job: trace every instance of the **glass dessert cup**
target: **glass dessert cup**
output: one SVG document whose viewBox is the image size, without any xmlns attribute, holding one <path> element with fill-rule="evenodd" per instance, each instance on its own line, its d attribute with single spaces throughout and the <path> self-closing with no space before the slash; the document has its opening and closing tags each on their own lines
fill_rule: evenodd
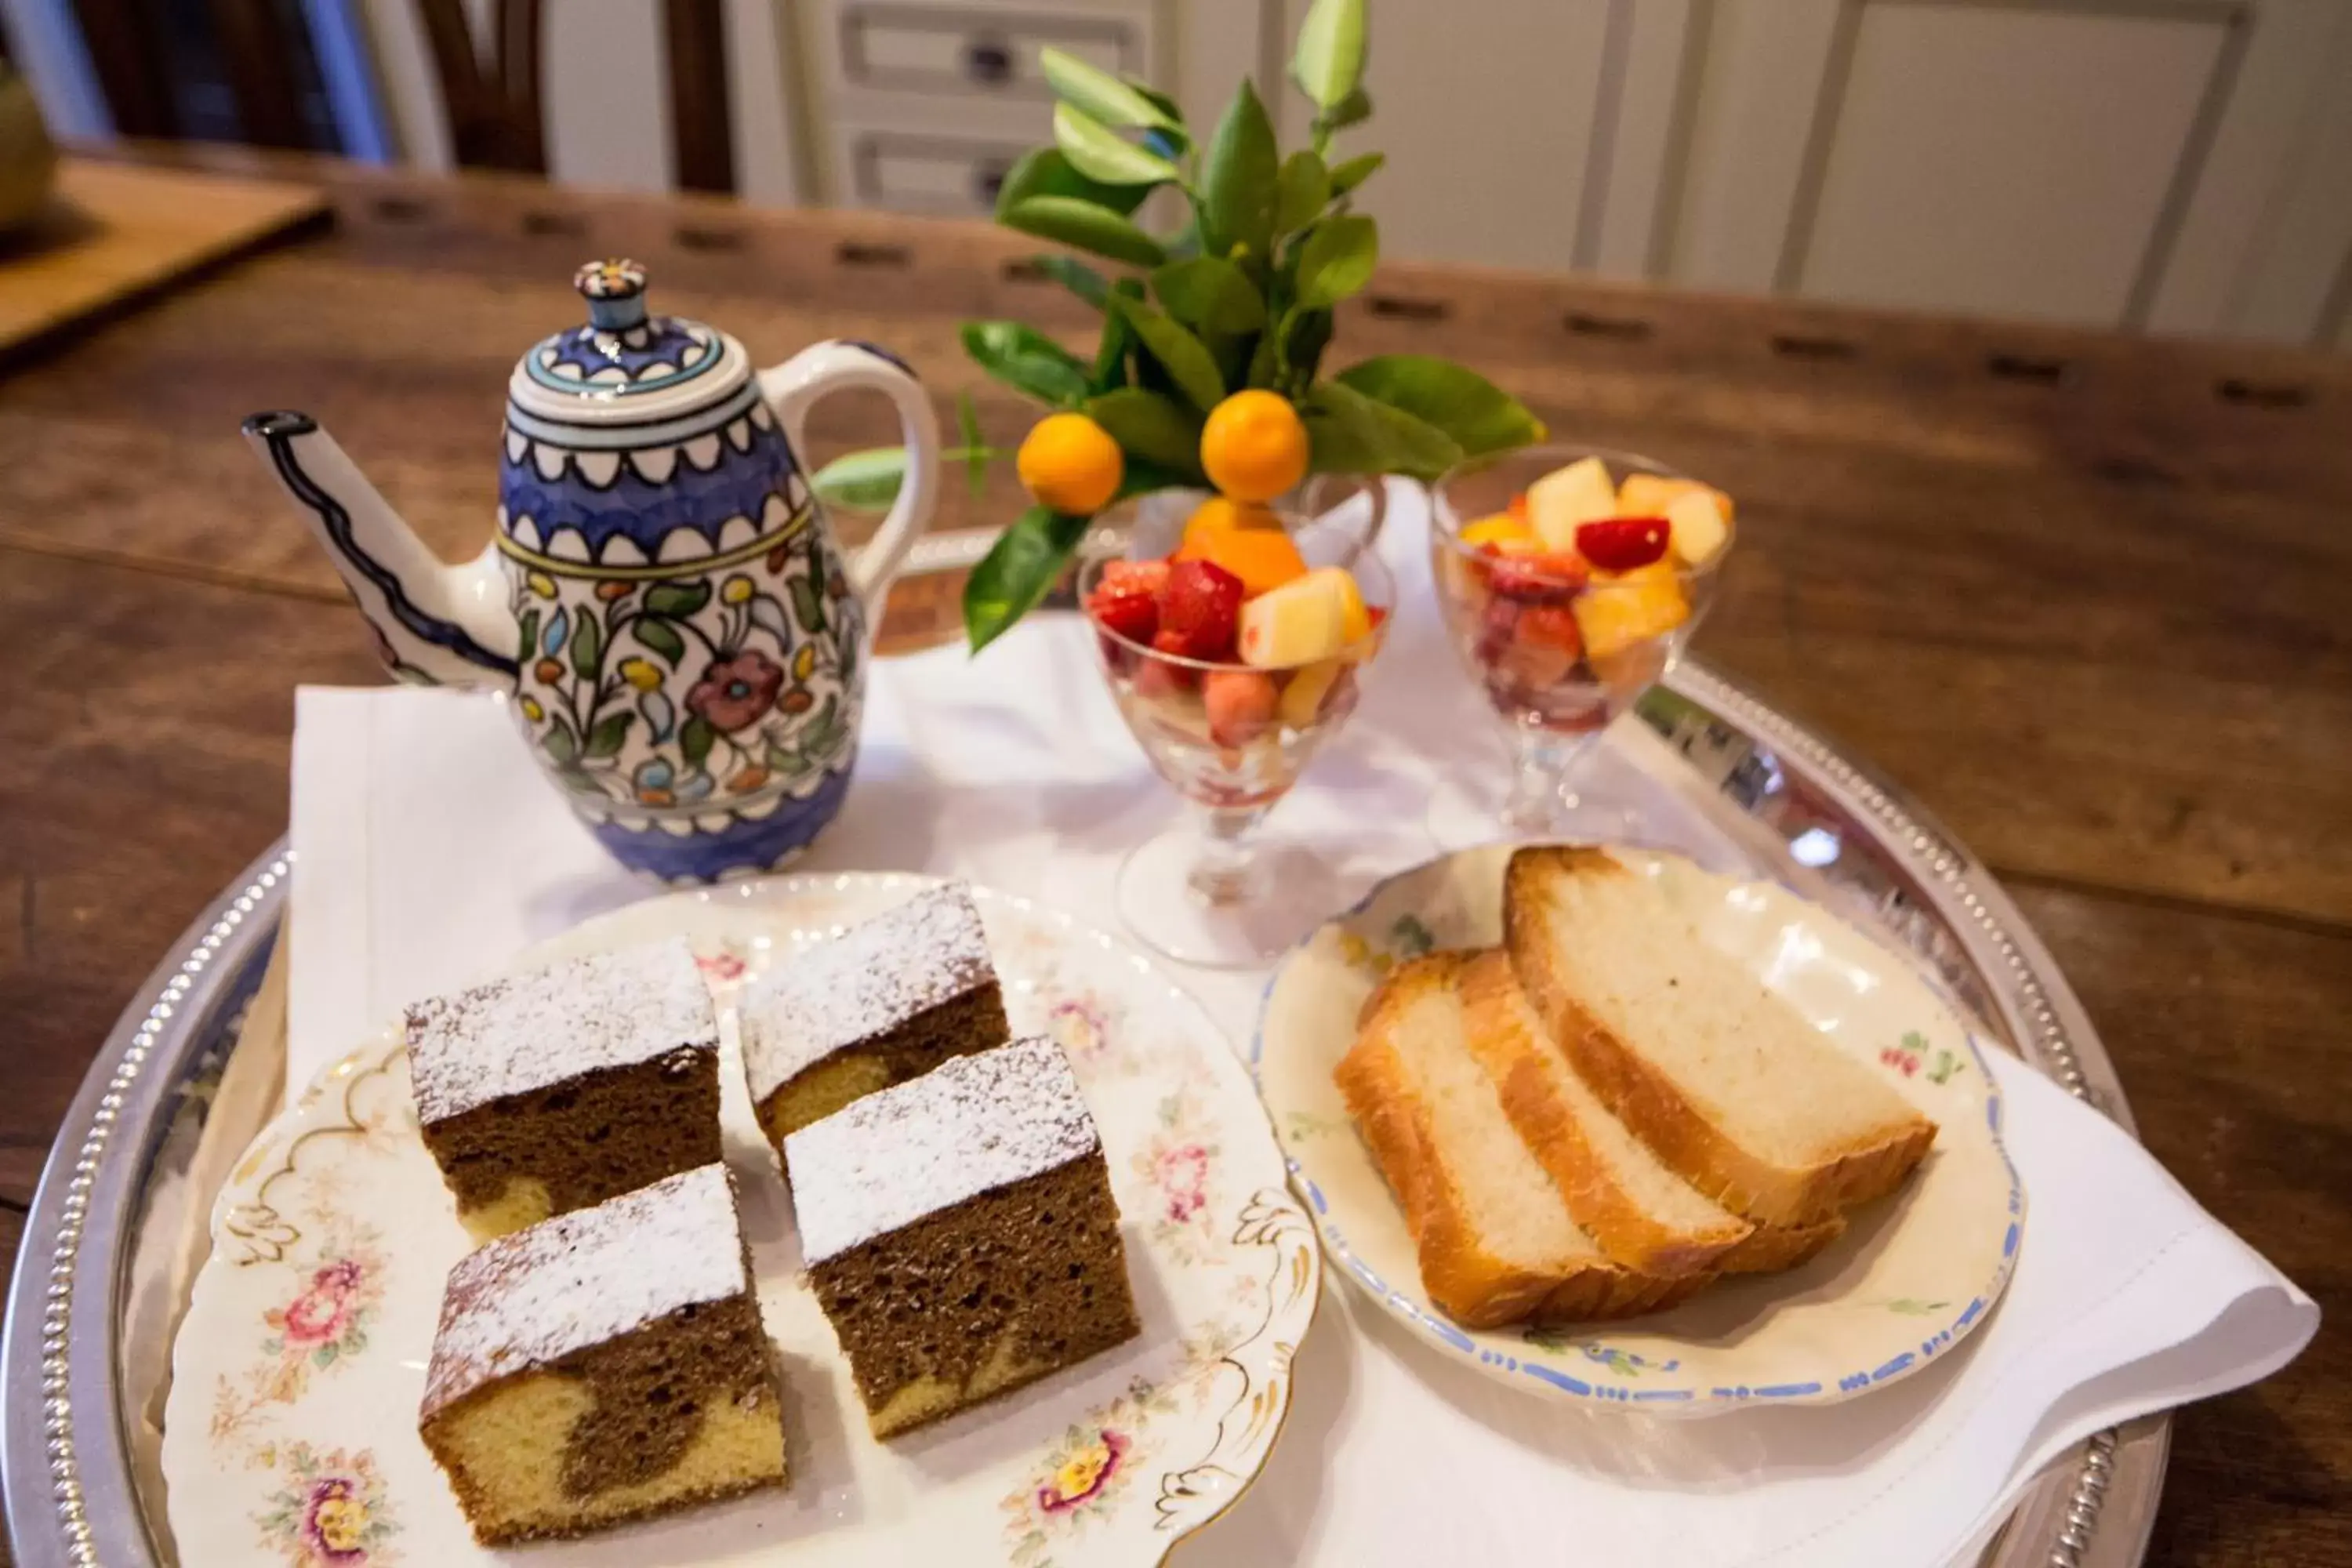
<svg viewBox="0 0 2352 1568">
<path fill-rule="evenodd" d="M 1630 474 L 1684 483 L 1686 477 L 1637 454 L 1582 446 L 1549 445 L 1517 449 L 1459 464 L 1433 489 L 1432 574 L 1452 641 L 1469 674 L 1504 729 L 1510 751 L 1510 775 L 1486 787 L 1448 783 L 1433 794 L 1427 826 L 1441 847 L 1451 849 L 1501 838 L 1606 840 L 1639 837 L 1635 812 L 1586 798 L 1580 779 L 1604 729 L 1669 670 L 1713 601 L 1735 534 L 1727 520 L 1722 540 L 1700 563 L 1685 563 L 1670 548 L 1657 563 L 1615 574 L 1543 557 L 1512 559 L 1462 535 L 1481 520 L 1506 514 L 1536 481 L 1585 458 L 1599 458 L 1620 484 Z"/>
<path fill-rule="evenodd" d="M 1396 584 L 1359 529 L 1328 511 L 1322 522 L 1283 517 L 1309 566 L 1346 565 L 1375 624 L 1337 656 L 1276 666 L 1203 661 L 1159 651 L 1091 619 L 1099 663 L 1118 710 L 1153 768 L 1190 807 L 1179 823 L 1129 852 L 1118 875 L 1114 901 L 1128 927 L 1146 946 L 1179 962 L 1216 968 L 1254 967 L 1277 957 L 1330 911 L 1331 888 L 1308 859 L 1265 847 L 1255 830 L 1357 707 L 1361 678 L 1383 643 Z M 1105 555 L 1083 564 L 1077 586 L 1081 605 L 1088 604 L 1115 557 Z M 1153 559 L 1155 529 L 1137 526 L 1131 559 Z"/>
</svg>

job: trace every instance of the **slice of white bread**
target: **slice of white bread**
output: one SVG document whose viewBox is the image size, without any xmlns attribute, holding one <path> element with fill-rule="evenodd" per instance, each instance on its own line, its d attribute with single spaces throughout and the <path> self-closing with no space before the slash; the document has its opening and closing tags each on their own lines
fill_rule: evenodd
<svg viewBox="0 0 2352 1568">
<path fill-rule="evenodd" d="M 1805 1225 L 1759 1225 L 1748 1237 L 1717 1258 L 1713 1267 L 1722 1274 L 1741 1274 L 1778 1272 L 1801 1265 L 1844 1233 L 1849 1224 L 1842 1214 Z"/>
<path fill-rule="evenodd" d="M 1439 953 L 1409 962 L 1393 972 L 1365 1005 L 1356 1043 L 1334 1069 L 1334 1079 L 1402 1208 L 1417 1248 L 1423 1286 L 1435 1304 L 1465 1327 L 1486 1328 L 1520 1321 L 1563 1321 L 1627 1316 L 1669 1304 L 1697 1289 L 1707 1275 L 1664 1280 L 1618 1267 L 1570 1218 L 1560 1194 L 1516 1133 L 1491 1083 L 1468 1051 L 1455 983 L 1465 960 L 1462 954 Z"/>
<path fill-rule="evenodd" d="M 1595 848 L 1546 847 L 1516 851 L 1506 872 L 1505 938 L 1516 973 L 1572 1065 L 1602 1101 L 1672 1168 L 1704 1193 L 1760 1225 L 1807 1227 L 1895 1187 L 1926 1153 L 1937 1127 L 1735 962 L 1708 946 L 1655 883 Z"/>
<path fill-rule="evenodd" d="M 1477 954 L 1462 968 L 1458 982 L 1469 1049 L 1486 1072 L 1514 1128 L 1564 1195 L 1570 1214 L 1613 1261 L 1640 1272 L 1668 1278 L 1703 1272 L 1749 1237 L 1757 1226 L 1712 1201 L 1670 1170 L 1616 1119 L 1573 1070 L 1520 989 L 1506 952 L 1495 950 Z"/>
</svg>

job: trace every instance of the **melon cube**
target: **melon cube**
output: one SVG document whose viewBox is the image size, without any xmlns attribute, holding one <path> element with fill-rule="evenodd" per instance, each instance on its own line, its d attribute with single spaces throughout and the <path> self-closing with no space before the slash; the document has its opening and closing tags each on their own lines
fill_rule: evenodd
<svg viewBox="0 0 2352 1568">
<path fill-rule="evenodd" d="M 1542 477 L 1528 491 L 1529 521 L 1548 551 L 1567 552 L 1574 551 L 1576 529 L 1583 523 L 1619 516 L 1616 486 L 1605 464 L 1600 458 L 1588 457 Z"/>
<path fill-rule="evenodd" d="M 1350 604 L 1362 615 L 1361 600 L 1351 577 L 1343 568 L 1319 568 L 1243 604 L 1239 620 L 1238 647 L 1242 662 L 1261 668 L 1292 668 L 1331 658 L 1346 647 Z"/>
<path fill-rule="evenodd" d="M 1587 588 L 1571 603 L 1588 655 L 1596 662 L 1677 627 L 1689 618 L 1690 608 L 1672 564 L 1663 561 L 1621 574 L 1596 573 Z"/>
<path fill-rule="evenodd" d="M 1675 557 L 1694 566 L 1705 563 L 1722 548 L 1727 534 L 1723 514 L 1709 492 L 1696 490 L 1675 497 L 1664 513 L 1670 525 L 1670 547 Z"/>
<path fill-rule="evenodd" d="M 1627 475 L 1618 491 L 1618 515 L 1636 517 L 1667 516 L 1669 507 L 1683 495 L 1696 493 L 1706 496 L 1719 513 L 1721 521 L 1728 524 L 1733 519 L 1733 502 L 1728 495 L 1694 479 L 1642 473 Z"/>
</svg>

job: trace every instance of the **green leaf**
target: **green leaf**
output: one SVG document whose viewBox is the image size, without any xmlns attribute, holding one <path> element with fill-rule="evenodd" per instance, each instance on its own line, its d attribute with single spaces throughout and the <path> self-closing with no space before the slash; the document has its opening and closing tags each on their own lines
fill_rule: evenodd
<svg viewBox="0 0 2352 1568">
<path fill-rule="evenodd" d="M 1139 301 L 1114 295 L 1113 304 L 1128 320 L 1153 360 L 1165 371 L 1171 383 L 1205 415 L 1226 395 L 1223 378 L 1209 350 L 1196 335 L 1163 312 Z"/>
<path fill-rule="evenodd" d="M 541 619 L 540 610 L 534 605 L 523 613 L 520 622 L 519 661 L 527 663 L 536 656 Z"/>
<path fill-rule="evenodd" d="M 827 624 L 822 595 L 816 578 L 804 575 L 790 579 L 787 589 L 796 618 L 803 632 L 813 637 L 823 634 Z"/>
<path fill-rule="evenodd" d="M 1118 444 L 1124 452 L 1196 478 L 1201 473 L 1198 452 L 1202 421 L 1199 414 L 1164 395 L 1137 388 L 1124 388 L 1092 398 L 1086 410 Z"/>
<path fill-rule="evenodd" d="M 1290 319 L 1284 347 L 1287 362 L 1302 386 L 1312 382 L 1323 353 L 1333 334 L 1334 322 L 1332 312 L 1327 309 L 1294 311 Z"/>
<path fill-rule="evenodd" d="M 967 582 L 962 601 L 970 649 L 976 654 L 1037 605 L 1053 587 L 1087 530 L 1089 519 L 1058 514 L 1040 505 L 1024 513 L 1000 538 Z"/>
<path fill-rule="evenodd" d="M 1365 89 L 1359 86 L 1338 104 L 1327 110 L 1322 117 L 1322 121 L 1327 130 L 1335 131 L 1345 129 L 1368 120 L 1373 111 L 1372 100 Z"/>
<path fill-rule="evenodd" d="M 895 500 L 905 474 L 906 454 L 903 447 L 855 450 L 827 464 L 811 478 L 812 487 L 825 503 L 857 511 L 882 511 Z"/>
<path fill-rule="evenodd" d="M 699 713 L 688 718 L 679 729 L 679 742 L 684 759 L 690 767 L 699 768 L 707 759 L 714 744 L 717 731 Z"/>
<path fill-rule="evenodd" d="M 1359 87 L 1366 52 L 1366 16 L 1364 0 L 1314 0 L 1298 34 L 1291 66 L 1293 79 L 1311 100 L 1327 111 L 1344 101 Z"/>
<path fill-rule="evenodd" d="M 634 626 L 637 640 L 644 646 L 656 653 L 674 668 L 677 667 L 685 652 L 684 641 L 677 630 L 667 621 L 649 616 L 640 616 Z"/>
<path fill-rule="evenodd" d="M 1356 188 L 1385 164 L 1385 155 L 1375 151 L 1345 161 L 1331 170 L 1329 180 L 1330 195 L 1335 197 L 1345 195 Z"/>
<path fill-rule="evenodd" d="M 1290 233 L 1304 227 L 1318 216 L 1334 194 L 1334 176 L 1328 173 L 1322 158 L 1311 149 L 1300 149 L 1284 162 L 1279 172 L 1276 227 L 1277 233 Z"/>
<path fill-rule="evenodd" d="M 1126 384 L 1126 355 L 1138 341 L 1132 327 L 1123 313 L 1115 309 L 1108 309 L 1088 384 L 1098 393 Z M 1138 300 L 1142 298 L 1141 286 L 1132 279 L 1121 279 L 1114 287 L 1116 297 Z"/>
<path fill-rule="evenodd" d="M 1171 162 L 1124 140 L 1113 131 L 1067 102 L 1056 104 L 1053 121 L 1055 143 L 1076 171 L 1092 179 L 1114 185 L 1152 185 L 1178 179 L 1179 171 Z"/>
<path fill-rule="evenodd" d="M 1127 462 L 1114 501 L 1164 489 L 1198 488 L 1205 481 L 1196 469 L 1189 473 L 1168 468 L 1139 457 Z"/>
<path fill-rule="evenodd" d="M 1081 199 L 1052 195 L 1038 195 L 1026 198 L 999 212 L 999 222 L 1013 229 L 1136 266 L 1155 267 L 1166 259 L 1166 252 L 1159 243 L 1121 215 Z"/>
<path fill-rule="evenodd" d="M 617 754 L 621 749 L 627 731 L 635 717 L 632 712 L 620 710 L 597 722 L 590 732 L 585 753 L 591 757 L 606 757 Z"/>
<path fill-rule="evenodd" d="M 1056 254 L 1044 254 L 1031 258 L 1031 266 L 1097 310 L 1107 310 L 1108 281 L 1098 270 L 1072 258 Z"/>
<path fill-rule="evenodd" d="M 1377 225 L 1370 218 L 1355 215 L 1345 215 L 1325 219 L 1309 231 L 1298 255 L 1296 288 L 1299 303 L 1307 307 L 1328 306 L 1360 290 L 1370 280 L 1378 259 Z"/>
<path fill-rule="evenodd" d="M 1058 408 L 1083 399 L 1088 390 L 1087 367 L 1058 342 L 1030 327 L 1013 321 L 964 322 L 961 333 L 967 353 L 987 373 L 1027 396 Z"/>
<path fill-rule="evenodd" d="M 1402 410 L 1446 434 L 1470 457 L 1527 445 L 1544 438 L 1546 426 L 1523 405 L 1480 375 L 1449 361 L 1431 356 L 1399 354 L 1367 360 L 1339 374 L 1337 381 L 1373 400 Z"/>
<path fill-rule="evenodd" d="M 1274 328 L 1260 334 L 1255 342 L 1243 383 L 1244 386 L 1256 388 L 1274 388 L 1279 378 L 1278 356 L 1283 340 L 1296 319 L 1295 315 L 1286 317 Z"/>
<path fill-rule="evenodd" d="M 1131 76 L 1122 76 L 1119 79 L 1159 109 L 1165 118 L 1163 123 L 1179 128 L 1184 126 L 1185 121 L 1181 106 L 1171 98 L 1150 85 Z"/>
<path fill-rule="evenodd" d="M 594 681 L 600 674 L 603 647 L 603 626 L 593 616 L 584 613 L 577 615 L 569 654 L 574 668 L 583 680 Z"/>
<path fill-rule="evenodd" d="M 1160 127 L 1181 130 L 1181 119 L 1171 117 L 1152 99 L 1117 77 L 1060 49 L 1049 47 L 1040 50 L 1039 61 L 1049 86 L 1063 100 L 1106 125 L 1127 127 Z"/>
<path fill-rule="evenodd" d="M 649 588 L 643 605 L 646 614 L 676 619 L 684 619 L 691 616 L 708 603 L 711 591 L 707 583 L 662 582 Z"/>
<path fill-rule="evenodd" d="M 995 215 L 1001 223 L 1011 207 L 1032 197 L 1061 197 L 1090 204 L 1122 216 L 1131 214 L 1150 193 L 1150 184 L 1109 184 L 1094 180 L 1079 173 L 1055 147 L 1034 149 L 1016 162 L 998 189 Z"/>
<path fill-rule="evenodd" d="M 1239 84 L 1204 153 L 1200 198 L 1205 255 L 1265 258 L 1271 244 L 1277 198 L 1278 153 L 1272 123 L 1246 77 Z"/>
<path fill-rule="evenodd" d="M 1311 471 L 1367 474 L 1399 473 L 1431 479 L 1462 459 L 1463 450 L 1450 436 L 1405 412 L 1371 399 L 1336 380 L 1316 386 L 1303 413 L 1311 442 Z"/>
<path fill-rule="evenodd" d="M 1210 334 L 1240 334 L 1255 331 L 1265 323 L 1265 299 L 1240 268 L 1230 262 L 1211 255 L 1164 265 L 1152 274 L 1151 285 L 1165 310 L 1176 320 Z"/>
<path fill-rule="evenodd" d="M 553 716 L 549 728 L 540 737 L 541 747 L 561 766 L 577 762 L 579 751 L 578 739 L 569 721 L 561 715 Z"/>
</svg>

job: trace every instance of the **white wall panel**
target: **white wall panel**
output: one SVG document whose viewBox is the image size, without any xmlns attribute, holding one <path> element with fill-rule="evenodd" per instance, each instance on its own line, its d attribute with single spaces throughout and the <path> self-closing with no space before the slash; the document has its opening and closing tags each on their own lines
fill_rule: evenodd
<svg viewBox="0 0 2352 1568">
<path fill-rule="evenodd" d="M 2217 22 L 1991 5 L 1874 3 L 1863 8 L 1841 94 L 1824 107 L 1826 152 L 1810 227 L 1801 203 L 1779 279 L 1802 292 L 1874 303 L 2112 323 L 2123 321 L 2145 258 L 2165 238 L 2160 222 L 2176 172 L 2192 151 L 2191 130 L 2220 61 L 2227 29 Z"/>
</svg>

